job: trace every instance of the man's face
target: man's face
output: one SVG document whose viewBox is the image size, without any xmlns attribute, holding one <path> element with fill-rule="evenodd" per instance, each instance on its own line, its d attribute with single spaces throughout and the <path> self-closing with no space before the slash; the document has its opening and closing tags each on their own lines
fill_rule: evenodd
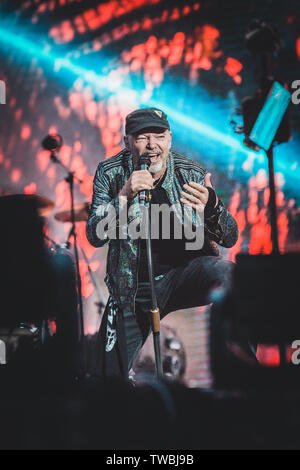
<svg viewBox="0 0 300 470">
<path fill-rule="evenodd" d="M 137 168 L 139 164 L 139 159 L 142 154 L 146 153 L 149 155 L 151 163 L 149 170 L 153 175 L 154 177 L 159 174 L 166 168 L 169 151 L 171 147 L 171 136 L 172 134 L 169 130 L 157 128 L 146 128 L 136 134 L 125 136 L 125 144 L 127 149 L 131 151 L 133 158 L 134 167 Z"/>
</svg>

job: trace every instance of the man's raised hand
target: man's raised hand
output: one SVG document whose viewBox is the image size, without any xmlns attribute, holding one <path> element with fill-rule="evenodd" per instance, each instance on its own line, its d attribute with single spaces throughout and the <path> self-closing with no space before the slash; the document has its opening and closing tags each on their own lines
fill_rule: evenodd
<svg viewBox="0 0 300 470">
<path fill-rule="evenodd" d="M 123 187 L 118 196 L 124 196 L 128 199 L 133 199 L 138 192 L 145 190 L 149 190 L 153 189 L 153 178 L 150 172 L 146 170 L 137 170 L 132 173 L 130 177 Z"/>
<path fill-rule="evenodd" d="M 205 176 L 204 181 L 205 186 L 191 181 L 187 184 L 184 184 L 183 187 L 186 191 L 181 191 L 182 196 L 180 200 L 184 203 L 192 207 L 198 211 L 203 211 L 208 201 L 209 196 L 209 192 L 206 186 L 213 189 L 210 177 L 212 176 L 208 172 Z M 218 203 L 218 199 L 216 196 L 216 202 L 215 207 Z"/>
</svg>

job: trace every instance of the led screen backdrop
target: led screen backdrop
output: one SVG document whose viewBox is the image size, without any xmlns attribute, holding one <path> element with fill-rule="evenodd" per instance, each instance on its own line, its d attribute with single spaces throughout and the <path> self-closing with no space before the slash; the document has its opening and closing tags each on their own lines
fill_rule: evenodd
<svg viewBox="0 0 300 470">
<path fill-rule="evenodd" d="M 132 0 L 109 1 L 85 0 L 3 0 L 0 7 L 0 78 L 6 86 L 6 104 L 1 104 L 0 165 L 0 193 L 34 193 L 48 197 L 55 202 L 55 208 L 47 223 L 47 234 L 58 243 L 65 242 L 70 226 L 54 220 L 54 213 L 69 208 L 70 200 L 64 170 L 50 162 L 49 153 L 41 148 L 41 142 L 48 133 L 57 132 L 63 137 L 64 143 L 59 157 L 83 182 L 75 188 L 76 203 L 91 201 L 93 176 L 98 162 L 121 151 L 125 114 L 140 106 L 145 105 L 161 107 L 168 114 L 172 129 L 174 149 L 197 160 L 212 173 L 213 184 L 237 220 L 240 232 L 238 243 L 223 255 L 233 260 L 238 252 L 270 253 L 271 243 L 267 206 L 268 200 L 267 160 L 263 152 L 254 152 L 243 145 L 243 136 L 233 131 L 241 123 L 240 106 L 243 97 L 253 94 L 258 87 L 260 71 L 259 61 L 245 47 L 244 34 L 249 21 L 255 18 L 266 20 L 280 32 L 282 46 L 273 71 L 289 85 L 300 77 L 300 35 L 298 2 L 229 0 L 225 2 L 209 0 L 202 1 Z M 300 175 L 299 162 L 300 140 L 299 133 L 300 107 L 291 104 L 292 140 L 274 149 L 277 190 L 279 241 L 282 251 L 300 249 Z M 203 308 L 179 313 L 166 319 L 175 329 L 179 325 L 189 351 L 188 375 L 196 384 L 207 376 L 204 358 L 207 344 L 204 328 L 207 317 Z M 95 303 L 98 299 L 85 261 L 81 255 L 80 264 L 84 301 L 86 333 L 93 333 L 100 323 Z M 107 293 L 104 283 L 106 249 L 96 250 L 85 239 L 85 222 L 79 222 L 78 227 L 80 245 L 84 250 L 105 297 Z M 198 346 L 192 346 L 199 338 Z"/>
</svg>

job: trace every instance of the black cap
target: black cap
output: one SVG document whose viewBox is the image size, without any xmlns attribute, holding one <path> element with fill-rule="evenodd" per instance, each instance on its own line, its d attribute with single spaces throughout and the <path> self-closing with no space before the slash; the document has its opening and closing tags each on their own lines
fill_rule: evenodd
<svg viewBox="0 0 300 470">
<path fill-rule="evenodd" d="M 157 108 L 142 108 L 134 111 L 127 115 L 126 119 L 125 132 L 126 135 L 130 134 L 134 134 L 146 128 L 155 127 L 165 129 L 171 129 L 168 121 L 167 116 L 164 112 Z"/>
</svg>

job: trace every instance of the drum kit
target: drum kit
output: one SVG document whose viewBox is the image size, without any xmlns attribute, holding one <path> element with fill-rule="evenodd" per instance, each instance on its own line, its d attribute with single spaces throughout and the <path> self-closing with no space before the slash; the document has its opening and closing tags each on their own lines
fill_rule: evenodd
<svg viewBox="0 0 300 470">
<path fill-rule="evenodd" d="M 78 287 L 74 263 L 74 257 L 70 250 L 69 236 L 67 243 L 57 243 L 44 233 L 45 221 L 53 212 L 55 205 L 52 200 L 43 196 L 34 194 L 11 194 L 0 197 L 1 207 L 7 215 L 7 223 L 4 223 L 7 233 L 0 241 L 8 242 L 16 232 L 17 222 L 14 227 L 10 227 L 9 221 L 13 218 L 12 214 L 16 208 L 17 213 L 30 208 L 35 210 L 37 219 L 41 222 L 35 233 L 39 233 L 38 238 L 46 253 L 46 269 L 28 266 L 29 257 L 20 259 L 20 269 L 11 269 L 8 276 L 7 285 L 11 286 L 6 294 L 2 312 L 0 316 L 0 344 L 5 346 L 5 357 L 0 357 L 0 364 L 8 364 L 20 358 L 25 350 L 34 349 L 55 335 L 59 328 L 62 339 L 67 337 L 74 323 L 73 340 L 73 346 L 68 348 L 71 355 L 78 345 L 80 333 L 78 326 Z M 35 291 L 22 303 L 15 304 L 13 297 L 13 289 L 17 289 L 27 273 L 32 280 L 27 282 L 35 285 Z M 89 261 L 82 247 L 79 248 L 88 267 L 88 272 L 94 285 L 98 299 L 97 305 L 98 313 L 102 314 L 105 304 L 105 297 L 89 265 Z M 88 202 L 74 204 L 74 216 L 75 222 L 87 221 L 90 206 Z M 64 223 L 72 223 L 72 210 L 60 210 L 54 216 L 55 220 Z M 35 279 L 39 276 L 38 272 L 32 277 L 32 272 L 40 269 L 43 282 L 46 286 L 43 293 L 37 294 L 41 290 Z M 30 248 L 32 258 L 40 258 L 40 252 L 36 252 L 34 242 Z M 31 299 L 34 303 L 35 293 L 39 299 L 40 307 L 31 309 Z M 14 252 L 15 240 L 12 238 L 9 250 Z M 26 245 L 16 249 L 22 253 L 26 253 Z M 10 260 L 7 256 L 4 263 L 6 266 L 10 266 Z M 6 275 L 6 268 L 2 265 L 2 276 Z M 30 227 L 27 234 L 30 239 Z M 14 266 L 19 267 L 16 261 Z M 18 257 L 17 253 L 12 256 Z"/>
</svg>

